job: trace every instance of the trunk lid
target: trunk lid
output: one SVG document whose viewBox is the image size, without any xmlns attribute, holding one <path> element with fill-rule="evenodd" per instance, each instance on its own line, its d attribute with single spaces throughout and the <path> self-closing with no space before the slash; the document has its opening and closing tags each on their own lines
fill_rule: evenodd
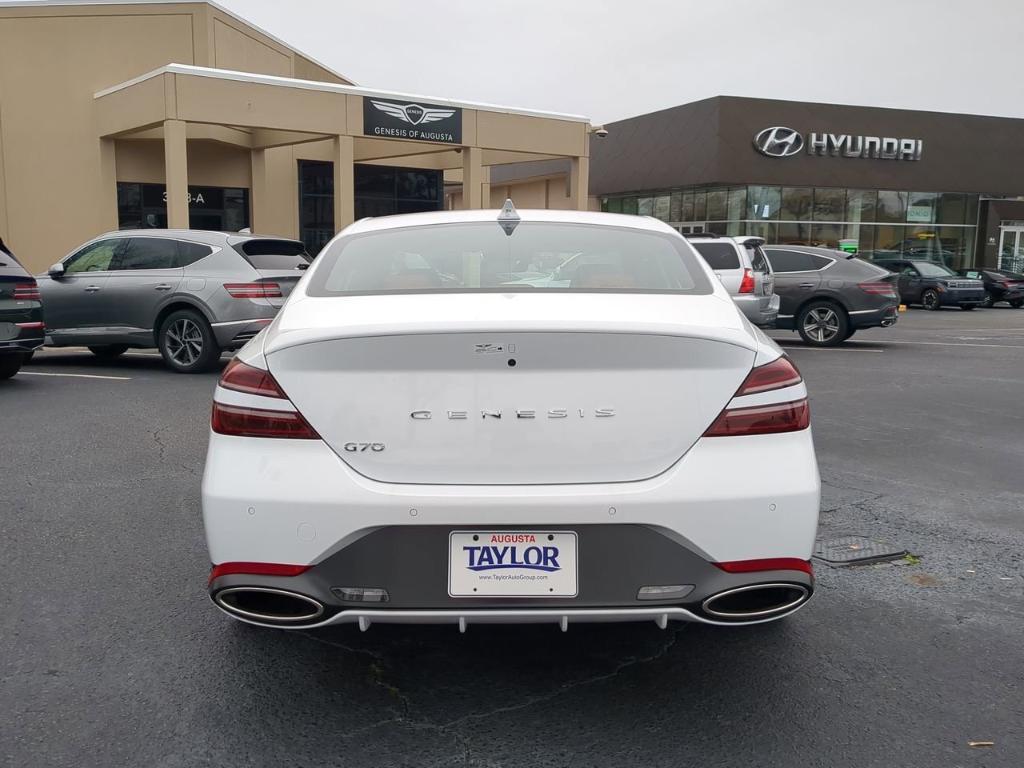
<svg viewBox="0 0 1024 768">
<path fill-rule="evenodd" d="M 360 474 L 383 482 L 439 484 L 539 484 L 635 481 L 662 473 L 684 455 L 731 398 L 753 364 L 757 345 L 732 303 L 720 295 L 693 297 L 594 295 L 537 296 L 523 293 L 499 295 L 304 298 L 292 303 L 269 330 L 265 350 L 270 371 L 305 418 L 341 458 Z"/>
</svg>

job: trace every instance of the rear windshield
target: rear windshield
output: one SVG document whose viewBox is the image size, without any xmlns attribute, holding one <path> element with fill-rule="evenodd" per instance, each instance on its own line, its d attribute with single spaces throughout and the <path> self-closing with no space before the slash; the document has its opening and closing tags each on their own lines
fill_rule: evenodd
<svg viewBox="0 0 1024 768">
<path fill-rule="evenodd" d="M 0 274 L 22 276 L 27 274 L 13 255 L 0 248 Z"/>
<path fill-rule="evenodd" d="M 990 270 L 988 271 L 991 273 L 1008 278 L 1015 281 L 1024 280 L 1024 275 L 1007 270 L 998 269 Z"/>
<path fill-rule="evenodd" d="M 706 242 L 691 243 L 697 250 L 713 270 L 737 269 L 741 266 L 735 247 L 728 243 Z"/>
<path fill-rule="evenodd" d="M 238 243 L 235 247 L 256 270 L 281 270 L 296 269 L 311 262 L 312 258 L 306 251 L 303 243 L 297 241 L 268 239 L 253 239 Z"/>
<path fill-rule="evenodd" d="M 390 229 L 339 239 L 318 257 L 316 270 L 306 290 L 312 296 L 396 293 L 453 292 L 499 292 L 549 290 L 579 292 L 639 292 L 709 294 L 713 290 L 693 251 L 677 236 L 617 227 L 541 222 L 520 222 L 510 236 L 494 221 Z"/>
</svg>

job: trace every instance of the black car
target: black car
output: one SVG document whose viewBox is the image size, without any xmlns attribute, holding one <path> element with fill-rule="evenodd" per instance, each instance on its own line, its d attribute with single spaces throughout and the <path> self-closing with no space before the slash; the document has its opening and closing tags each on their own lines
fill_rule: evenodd
<svg viewBox="0 0 1024 768">
<path fill-rule="evenodd" d="M 0 381 L 14 376 L 31 353 L 43 344 L 45 329 L 43 319 L 42 305 L 36 280 L 26 272 L 12 254 L 0 246 Z"/>
<path fill-rule="evenodd" d="M 896 277 L 888 271 L 845 252 L 815 247 L 774 245 L 763 248 L 774 272 L 774 289 L 781 299 L 776 328 L 796 330 L 805 343 L 814 346 L 834 346 L 843 342 L 859 329 L 894 325 L 898 317 L 899 298 L 895 288 Z"/>
<path fill-rule="evenodd" d="M 1014 308 L 1019 308 L 1024 305 L 1024 275 L 1007 270 L 995 269 L 960 269 L 959 274 L 965 277 L 982 280 L 984 286 L 986 297 L 981 306 L 990 307 L 995 303 L 1004 301 Z"/>
<path fill-rule="evenodd" d="M 971 310 L 984 304 L 986 297 L 984 286 L 981 280 L 961 277 L 951 269 L 937 262 L 924 260 L 894 259 L 875 259 L 874 263 L 884 267 L 899 275 L 898 286 L 901 299 L 906 305 L 919 304 L 929 310 L 938 310 L 945 306 L 958 306 L 964 310 Z"/>
</svg>

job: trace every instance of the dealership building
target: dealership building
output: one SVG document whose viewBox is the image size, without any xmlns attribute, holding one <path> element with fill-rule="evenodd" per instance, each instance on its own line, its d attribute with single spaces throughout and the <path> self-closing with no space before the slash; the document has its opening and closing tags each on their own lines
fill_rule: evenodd
<svg viewBox="0 0 1024 768">
<path fill-rule="evenodd" d="M 956 114 L 793 102 L 721 96 L 607 124 L 608 136 L 591 143 L 590 194 L 598 198 L 603 210 L 654 216 L 685 232 L 762 236 L 770 242 L 844 247 L 868 257 L 910 257 L 940 260 L 955 268 L 974 265 L 1024 269 L 1024 120 Z"/>
<path fill-rule="evenodd" d="M 241 230 L 299 238 L 314 252 L 339 229 L 359 217 L 454 208 L 500 207 L 502 190 L 491 191 L 490 174 L 504 165 L 557 160 L 566 163 L 557 185 L 540 178 L 521 183 L 516 190 L 528 203 L 553 208 L 587 208 L 590 123 L 583 117 L 364 88 L 211 2 L 80 2 L 70 0 L 56 5 L 14 2 L 0 6 L 0 236 L 31 271 L 42 271 L 89 238 L 117 228 L 162 227 Z"/>
</svg>

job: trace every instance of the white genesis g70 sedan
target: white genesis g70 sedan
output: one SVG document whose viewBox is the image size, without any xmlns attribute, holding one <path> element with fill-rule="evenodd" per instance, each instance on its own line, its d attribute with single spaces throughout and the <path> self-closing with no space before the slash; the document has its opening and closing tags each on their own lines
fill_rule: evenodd
<svg viewBox="0 0 1024 768">
<path fill-rule="evenodd" d="M 543 210 L 517 212 L 508 202 L 502 211 L 461 211 L 406 215 L 356 222 L 332 240 L 304 275 L 273 322 L 229 362 L 216 389 L 201 501 L 211 561 L 209 592 L 216 605 L 236 619 L 263 626 L 305 628 L 352 622 L 365 629 L 374 622 L 475 623 L 619 621 L 693 621 L 724 626 L 776 620 L 802 607 L 813 591 L 811 556 L 818 515 L 820 489 L 805 386 L 797 369 L 776 345 L 746 320 L 687 240 L 659 221 L 634 216 Z"/>
</svg>

